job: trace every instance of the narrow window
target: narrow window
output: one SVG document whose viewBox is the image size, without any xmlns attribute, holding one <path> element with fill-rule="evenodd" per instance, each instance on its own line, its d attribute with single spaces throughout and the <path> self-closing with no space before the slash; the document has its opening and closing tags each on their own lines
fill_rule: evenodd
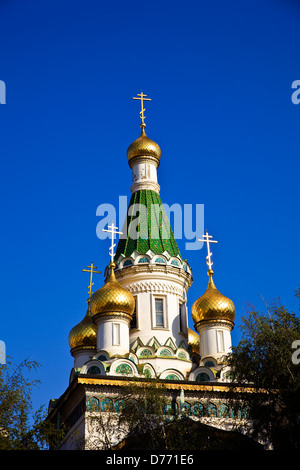
<svg viewBox="0 0 300 470">
<path fill-rule="evenodd" d="M 113 345 L 120 345 L 120 324 L 114 323 L 113 326 Z"/>
<path fill-rule="evenodd" d="M 135 301 L 135 306 L 132 318 L 130 325 L 131 330 L 132 329 L 137 328 L 137 299 L 138 298 L 134 297 Z"/>
<path fill-rule="evenodd" d="M 164 327 L 164 316 L 163 303 L 163 299 L 160 299 L 156 298 L 155 301 L 155 303 L 156 327 Z"/>
<path fill-rule="evenodd" d="M 187 333 L 187 329 L 186 312 L 186 305 L 184 304 L 179 304 L 179 324 L 180 332 L 183 333 Z"/>
<path fill-rule="evenodd" d="M 223 331 L 219 330 L 217 332 L 217 338 L 218 352 L 223 352 L 225 351 L 224 342 L 224 338 Z"/>
</svg>

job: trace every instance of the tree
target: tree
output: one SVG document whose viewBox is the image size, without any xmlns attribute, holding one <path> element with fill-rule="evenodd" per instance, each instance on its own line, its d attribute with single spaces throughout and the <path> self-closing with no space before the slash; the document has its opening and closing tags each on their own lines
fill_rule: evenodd
<svg viewBox="0 0 300 470">
<path fill-rule="evenodd" d="M 60 440 L 63 436 L 63 429 L 57 430 L 53 424 L 45 421 L 46 414 L 41 406 L 37 411 L 33 411 L 32 401 L 31 396 L 33 388 L 38 385 L 39 380 L 30 380 L 27 376 L 27 374 L 37 369 L 40 365 L 35 361 L 25 359 L 22 363 L 16 366 L 10 361 L 5 364 L 0 366 L 0 450 L 36 450 L 45 449 L 49 447 L 55 448 Z"/>
<path fill-rule="evenodd" d="M 165 386 L 163 381 L 152 379 L 143 381 L 133 380 L 127 384 L 123 391 L 123 404 L 120 415 L 120 420 L 123 428 L 127 428 L 130 431 L 127 437 L 132 440 L 142 436 L 147 436 L 147 444 L 144 448 L 151 450 L 167 449 L 166 425 L 170 420 L 174 414 L 171 409 L 167 409 L 168 399 L 167 401 Z"/>
<path fill-rule="evenodd" d="M 93 398 L 88 401 L 87 408 L 86 434 L 82 436 L 75 429 L 72 436 L 74 447 L 78 449 L 99 450 L 105 450 L 122 447 L 125 441 L 138 439 L 142 436 L 144 448 L 151 449 L 160 449 L 165 439 L 165 424 L 168 414 L 165 413 L 165 408 L 167 401 L 164 395 L 164 387 L 163 382 L 153 379 L 146 379 L 142 380 L 132 377 L 130 377 L 125 385 L 122 385 L 122 390 L 120 398 L 114 403 L 108 395 L 102 403 L 100 408 L 98 398 Z"/>
<path fill-rule="evenodd" d="M 164 382 L 156 379 L 149 379 L 149 381 L 133 381 L 126 386 L 122 395 L 124 399 L 124 404 L 120 418 L 121 423 L 126 424 L 129 431 L 124 440 L 115 448 L 127 451 L 134 450 L 168 451 L 217 450 L 242 450 L 257 450 L 261 448 L 258 444 L 237 432 L 226 431 L 206 424 L 189 416 L 183 406 L 179 414 L 176 407 L 169 402 L 170 397 Z"/>
<path fill-rule="evenodd" d="M 232 353 L 227 358 L 228 364 L 232 371 L 232 380 L 239 385 L 245 385 L 251 388 L 251 393 L 242 393 L 238 396 L 238 388 L 234 389 L 233 398 L 234 402 L 243 401 L 244 406 L 248 408 L 252 426 L 248 430 L 253 438 L 260 439 L 271 444 L 272 448 L 277 450 L 300 448 L 300 365 L 294 360 L 295 354 L 293 347 L 298 344 L 300 349 L 300 320 L 294 313 L 290 313 L 278 300 L 270 305 L 266 305 L 266 313 L 258 312 L 252 306 L 242 319 L 241 329 L 242 337 L 238 345 L 232 348 Z M 299 289 L 296 294 L 299 298 Z"/>
<path fill-rule="evenodd" d="M 104 409 L 100 409 L 97 403 L 89 402 L 88 407 L 88 412 L 86 426 L 86 433 L 83 435 L 76 430 L 73 431 L 72 437 L 75 448 L 79 450 L 83 449 L 90 450 L 110 450 L 128 434 L 128 430 L 126 426 L 124 427 L 123 423 L 120 418 L 120 413 L 115 410 L 112 401 L 107 397 Z"/>
</svg>

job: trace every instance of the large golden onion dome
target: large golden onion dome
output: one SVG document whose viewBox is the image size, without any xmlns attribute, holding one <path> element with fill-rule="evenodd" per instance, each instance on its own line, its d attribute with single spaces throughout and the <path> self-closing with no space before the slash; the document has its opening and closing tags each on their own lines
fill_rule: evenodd
<svg viewBox="0 0 300 470">
<path fill-rule="evenodd" d="M 190 347 L 191 345 L 192 351 L 198 354 L 200 353 L 200 338 L 198 333 L 188 327 L 188 343 Z"/>
<path fill-rule="evenodd" d="M 158 144 L 150 139 L 145 132 L 145 124 L 141 124 L 142 131 L 140 136 L 128 147 L 127 152 L 127 156 L 129 164 L 131 167 L 134 162 L 141 157 L 147 157 L 153 159 L 158 167 L 160 161 L 161 155 L 161 150 Z"/>
<path fill-rule="evenodd" d="M 92 296 L 90 302 L 90 308 L 94 320 L 96 316 L 116 315 L 119 316 L 127 317 L 130 322 L 135 308 L 135 301 L 133 295 L 125 288 L 120 285 L 116 278 L 114 273 L 115 263 L 111 262 L 109 266 L 110 271 L 103 287 L 96 291 Z"/>
<path fill-rule="evenodd" d="M 208 271 L 209 281 L 208 286 L 204 294 L 200 298 L 196 300 L 192 306 L 191 313 L 192 318 L 196 327 L 200 322 L 215 321 L 224 321 L 229 322 L 233 327 L 235 316 L 235 308 L 234 304 L 231 300 L 220 293 L 215 286 L 212 276 L 213 276 L 213 272 L 211 269 Z"/>
<path fill-rule="evenodd" d="M 87 310 L 86 314 L 82 321 L 73 327 L 70 332 L 68 337 L 69 343 L 71 350 L 78 349 L 95 349 L 97 341 L 97 328 L 92 319 L 91 310 L 90 312 L 90 305 Z M 89 299 L 88 302 L 89 305 Z"/>
</svg>

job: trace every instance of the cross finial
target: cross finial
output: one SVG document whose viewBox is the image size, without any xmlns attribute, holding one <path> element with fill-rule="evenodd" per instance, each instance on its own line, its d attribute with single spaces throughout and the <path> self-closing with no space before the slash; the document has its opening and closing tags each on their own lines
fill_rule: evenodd
<svg viewBox="0 0 300 470">
<path fill-rule="evenodd" d="M 137 94 L 137 97 L 133 97 L 133 99 L 142 101 L 141 102 L 141 106 L 140 117 L 142 121 L 141 127 L 144 128 L 146 125 L 144 121 L 146 116 L 144 114 L 145 110 L 144 108 L 143 101 L 151 101 L 151 99 L 146 97 L 148 96 L 142 93 L 144 92 L 139 93 L 141 94 Z"/>
<path fill-rule="evenodd" d="M 211 240 L 212 236 L 208 234 L 207 230 L 205 235 L 202 235 L 203 238 L 198 240 L 199 241 L 201 241 L 206 242 L 207 248 L 207 252 L 208 254 L 206 258 L 207 260 L 207 264 L 210 270 L 212 271 L 212 267 L 213 263 L 211 260 L 212 253 L 210 251 L 210 243 L 218 243 L 217 241 L 213 240 Z"/>
<path fill-rule="evenodd" d="M 89 272 L 90 274 L 90 286 L 89 284 L 88 289 L 89 298 L 90 300 L 92 293 L 92 286 L 95 284 L 92 281 L 93 273 L 101 273 L 100 271 L 96 271 L 97 269 L 97 267 L 93 265 L 92 261 L 90 266 L 88 266 L 86 267 L 90 269 L 82 269 L 83 272 Z"/>
<path fill-rule="evenodd" d="M 114 235 L 117 234 L 121 234 L 124 232 L 118 232 L 118 227 L 115 226 L 113 222 L 112 223 L 110 227 L 108 224 L 108 229 L 101 229 L 105 232 L 111 233 L 111 245 L 109 249 L 109 253 L 111 257 L 111 262 L 113 262 L 115 253 L 114 252 L 114 248 L 116 245 L 114 242 Z"/>
</svg>

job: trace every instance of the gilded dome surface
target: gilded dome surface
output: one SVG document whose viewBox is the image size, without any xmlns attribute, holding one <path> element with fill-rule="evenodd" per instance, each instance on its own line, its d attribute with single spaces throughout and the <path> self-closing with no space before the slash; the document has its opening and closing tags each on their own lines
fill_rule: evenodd
<svg viewBox="0 0 300 470">
<path fill-rule="evenodd" d="M 199 354 L 200 350 L 200 338 L 198 333 L 193 330 L 189 328 L 188 329 L 188 343 L 191 347 L 193 352 Z"/>
<path fill-rule="evenodd" d="M 135 308 L 135 301 L 133 296 L 127 289 L 122 287 L 117 280 L 114 273 L 115 264 L 111 262 L 109 266 L 110 272 L 103 287 L 96 291 L 92 296 L 90 302 L 90 307 L 92 315 L 102 315 L 115 313 L 119 313 L 132 316 Z"/>
<path fill-rule="evenodd" d="M 233 302 L 228 298 L 221 294 L 215 286 L 214 282 L 212 278 L 213 274 L 213 270 L 209 270 L 208 273 L 209 277 L 209 281 L 208 286 L 204 294 L 198 299 L 193 303 L 191 311 L 191 315 L 195 325 L 200 322 L 205 321 L 211 321 L 224 320 L 229 322 L 233 324 L 235 316 L 235 307 Z"/>
<path fill-rule="evenodd" d="M 85 316 L 82 321 L 73 327 L 70 332 L 68 337 L 69 343 L 71 349 L 77 348 L 86 349 L 92 349 L 96 348 L 97 336 L 97 326 L 93 323 L 90 308 L 88 309 Z"/>
<path fill-rule="evenodd" d="M 127 156 L 129 163 L 137 157 L 151 157 L 155 159 L 158 165 L 161 157 L 161 150 L 158 144 L 150 139 L 145 132 L 144 127 L 142 127 L 142 131 L 140 136 L 128 147 L 127 152 Z"/>
</svg>

